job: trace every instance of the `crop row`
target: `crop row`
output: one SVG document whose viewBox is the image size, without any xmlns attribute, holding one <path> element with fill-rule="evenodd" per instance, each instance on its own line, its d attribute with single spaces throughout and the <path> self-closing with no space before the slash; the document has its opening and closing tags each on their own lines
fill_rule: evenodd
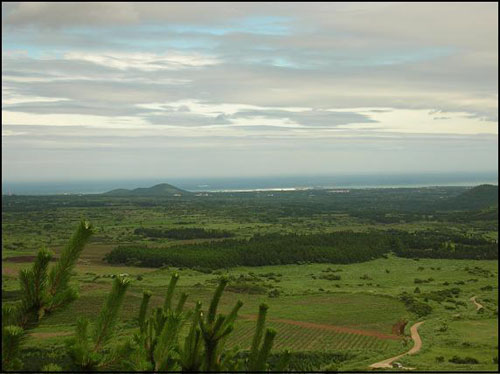
<svg viewBox="0 0 500 374">
<path fill-rule="evenodd" d="M 278 333 L 275 340 L 274 349 L 278 351 L 285 349 L 289 349 L 293 351 L 341 350 L 351 350 L 355 349 L 372 350 L 384 350 L 388 348 L 388 341 L 377 337 L 351 333 L 347 333 L 293 325 L 282 322 L 268 322 L 267 326 L 276 329 Z M 254 330 L 254 325 L 248 321 L 242 321 L 236 325 L 234 334 L 228 342 L 230 346 L 238 345 L 241 349 L 249 349 Z"/>
</svg>

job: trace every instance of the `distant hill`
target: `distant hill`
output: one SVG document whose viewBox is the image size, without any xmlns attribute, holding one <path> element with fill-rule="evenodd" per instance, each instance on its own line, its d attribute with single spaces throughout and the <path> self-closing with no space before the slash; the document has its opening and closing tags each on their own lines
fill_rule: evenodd
<svg viewBox="0 0 500 374">
<path fill-rule="evenodd" d="M 191 195 L 191 192 L 181 189 L 166 183 L 162 183 L 148 188 L 138 188 L 130 190 L 126 189 L 116 189 L 102 194 L 104 195 L 109 196 L 162 196 Z"/>
<path fill-rule="evenodd" d="M 444 208 L 456 210 L 478 210 L 491 207 L 498 207 L 498 186 L 485 184 L 470 189 L 455 197 L 451 198 L 444 202 Z"/>
</svg>

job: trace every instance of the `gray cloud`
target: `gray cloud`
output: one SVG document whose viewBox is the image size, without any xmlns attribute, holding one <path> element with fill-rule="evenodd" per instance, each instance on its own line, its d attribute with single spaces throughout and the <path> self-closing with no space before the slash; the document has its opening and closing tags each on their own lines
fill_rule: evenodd
<svg viewBox="0 0 500 374">
<path fill-rule="evenodd" d="M 106 164 L 128 170 L 123 164 L 132 157 L 125 153 L 140 151 L 142 161 L 175 156 L 186 158 L 185 169 L 196 173 L 196 148 L 222 148 L 210 161 L 222 169 L 240 171 L 237 160 L 257 174 L 258 166 L 273 173 L 266 157 L 258 155 L 252 167 L 250 150 L 264 143 L 272 156 L 281 159 L 289 157 L 291 162 L 281 164 L 281 169 L 294 169 L 293 146 L 306 150 L 304 159 L 326 172 L 333 160 L 344 160 L 345 165 L 337 165 L 331 170 L 374 168 L 376 161 L 390 168 L 425 168 L 434 156 L 441 168 L 481 168 L 485 164 L 496 165 L 497 146 L 492 137 L 454 135 L 451 124 L 444 135 L 434 134 L 425 139 L 415 133 L 421 126 L 401 130 L 377 121 L 381 116 L 402 113 L 409 117 L 412 110 L 435 111 L 429 118 L 437 130 L 458 117 L 483 122 L 487 127 L 498 120 L 498 5 L 494 3 L 378 3 L 23 3 L 2 3 L 3 54 L 2 59 L 3 111 L 10 114 L 6 116 L 3 154 L 8 175 L 36 172 L 43 163 L 56 162 L 57 149 L 65 149 L 68 162 L 58 173 L 86 158 L 97 164 L 91 149 L 110 156 L 120 149 Z M 48 116 L 82 115 L 82 121 L 55 126 L 20 124 L 14 126 L 11 117 L 25 115 Z M 85 116 L 100 116 L 110 123 L 123 116 L 132 124 L 124 128 L 101 127 L 88 122 Z M 193 103 L 217 108 L 233 104 L 237 109 L 197 112 Z M 35 149 L 39 149 L 36 169 L 30 166 Z M 297 170 L 309 170 L 311 165 L 299 160 Z M 176 126 L 185 131 L 162 130 L 162 125 Z M 409 149 L 408 158 L 396 149 Z M 162 144 L 176 152 L 161 151 Z M 457 154 L 460 147 L 469 160 Z M 401 115 L 402 128 L 408 118 Z M 379 152 L 371 159 L 369 151 Z M 453 156 L 463 164 L 455 165 Z M 183 170 L 173 167 L 172 172 Z"/>
<path fill-rule="evenodd" d="M 334 127 L 338 125 L 342 125 L 352 123 L 373 123 L 377 122 L 362 114 L 351 112 L 335 112 L 320 110 L 312 110 L 296 112 L 292 112 L 283 110 L 248 110 L 235 113 L 231 118 L 244 118 L 261 117 L 277 119 L 287 119 L 305 126 L 318 127 Z"/>
</svg>

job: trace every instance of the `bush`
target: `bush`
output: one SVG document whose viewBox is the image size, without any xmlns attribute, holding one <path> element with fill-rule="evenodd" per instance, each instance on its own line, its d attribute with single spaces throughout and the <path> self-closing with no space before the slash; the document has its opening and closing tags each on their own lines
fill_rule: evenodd
<svg viewBox="0 0 500 374">
<path fill-rule="evenodd" d="M 319 278 L 322 279 L 328 280 L 330 281 L 334 281 L 341 280 L 341 277 L 339 275 L 331 274 L 326 274 L 324 275 L 320 275 Z"/>
<path fill-rule="evenodd" d="M 462 358 L 456 355 L 449 359 L 449 362 L 457 364 L 479 364 L 479 362 L 477 359 L 470 357 L 466 357 Z"/>
<path fill-rule="evenodd" d="M 415 314 L 420 317 L 426 316 L 432 312 L 432 307 L 429 305 L 423 302 L 421 302 L 417 300 L 412 296 L 406 293 L 404 293 L 400 295 L 400 299 L 405 305 L 408 311 L 409 311 Z"/>
<path fill-rule="evenodd" d="M 270 292 L 269 290 L 268 297 L 273 298 L 278 298 L 280 295 L 280 291 L 277 289 L 272 289 Z"/>
</svg>

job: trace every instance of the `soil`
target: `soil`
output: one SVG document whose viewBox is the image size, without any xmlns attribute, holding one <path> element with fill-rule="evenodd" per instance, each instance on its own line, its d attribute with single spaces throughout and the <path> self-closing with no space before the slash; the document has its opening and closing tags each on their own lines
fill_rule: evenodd
<svg viewBox="0 0 500 374">
<path fill-rule="evenodd" d="M 478 296 L 474 296 L 470 298 L 470 301 L 472 301 L 476 307 L 476 311 L 477 310 L 484 308 L 483 305 L 476 301 L 476 297 Z"/>
<path fill-rule="evenodd" d="M 411 337 L 414 342 L 414 346 L 407 352 L 394 357 L 389 358 L 371 365 L 369 367 L 374 369 L 387 368 L 393 368 L 392 363 L 398 359 L 406 355 L 413 355 L 419 352 L 422 346 L 422 341 L 418 332 L 418 328 L 424 321 L 420 322 L 416 322 L 410 329 Z M 400 369 L 412 370 L 414 368 L 405 368 L 401 367 Z"/>
</svg>

